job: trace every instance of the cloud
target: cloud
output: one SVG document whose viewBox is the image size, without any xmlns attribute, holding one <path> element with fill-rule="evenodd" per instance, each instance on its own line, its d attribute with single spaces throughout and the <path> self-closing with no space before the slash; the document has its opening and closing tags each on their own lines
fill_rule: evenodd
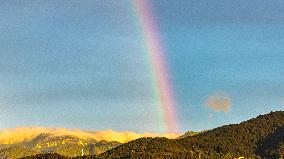
<svg viewBox="0 0 284 159">
<path fill-rule="evenodd" d="M 229 112 L 231 107 L 231 100 L 232 100 L 230 96 L 229 97 L 226 93 L 220 92 L 214 94 L 210 96 L 209 96 L 205 99 L 204 104 L 209 108 L 217 112 L 221 112 L 221 111 L 225 112 Z"/>
<path fill-rule="evenodd" d="M 103 141 L 101 140 L 110 141 L 117 141 L 123 143 L 124 143 L 143 137 L 166 137 L 171 139 L 176 138 L 182 134 L 171 133 L 167 134 L 149 133 L 143 133 L 141 134 L 133 132 L 127 131 L 123 132 L 119 132 L 111 130 L 93 131 L 85 131 L 77 129 L 57 128 L 35 127 L 18 127 L 20 128 L 10 129 L 4 129 L 0 130 L 0 144 L 13 144 L 30 141 L 31 140 L 42 133 L 46 133 L 50 134 L 55 137 L 58 136 L 66 136 L 64 135 L 78 137 L 82 139 L 94 139 L 98 141 Z"/>
</svg>

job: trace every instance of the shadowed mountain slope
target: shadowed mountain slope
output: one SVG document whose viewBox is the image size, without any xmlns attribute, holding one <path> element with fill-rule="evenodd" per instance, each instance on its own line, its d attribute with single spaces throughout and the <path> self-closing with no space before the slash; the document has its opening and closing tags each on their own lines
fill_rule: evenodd
<svg viewBox="0 0 284 159">
<path fill-rule="evenodd" d="M 182 158 L 226 158 L 244 156 L 248 158 L 252 157 L 253 158 L 259 157 L 266 158 L 281 157 L 283 150 L 283 135 L 282 131 L 284 124 L 284 111 L 279 111 L 277 112 L 272 112 L 268 114 L 259 116 L 250 120 L 237 124 L 227 125 L 196 135 L 174 140 L 171 140 L 163 138 L 158 138 L 154 139 L 150 138 L 144 138 L 129 142 L 129 143 L 119 146 L 100 155 L 101 158 L 117 158 L 126 157 L 139 158 L 139 156 L 143 158 L 162 156 L 162 158 L 173 158 L 177 157 Z"/>
</svg>

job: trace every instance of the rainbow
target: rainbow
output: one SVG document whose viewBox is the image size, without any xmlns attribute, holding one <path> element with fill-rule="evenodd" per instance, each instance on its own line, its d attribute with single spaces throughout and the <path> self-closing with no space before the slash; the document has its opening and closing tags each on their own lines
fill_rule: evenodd
<svg viewBox="0 0 284 159">
<path fill-rule="evenodd" d="M 155 105 L 157 105 L 157 110 L 159 118 L 159 125 L 160 131 L 167 132 L 178 132 L 179 127 L 178 126 L 176 111 L 176 103 L 174 99 L 173 92 L 170 79 L 170 73 L 168 67 L 166 55 L 166 51 L 163 47 L 162 42 L 158 28 L 155 22 L 154 16 L 149 0 L 134 0 L 130 2 L 132 2 L 134 11 L 139 22 L 139 27 L 142 32 L 142 37 L 144 42 L 144 46 L 148 55 L 148 59 L 150 67 L 152 80 L 153 88 L 155 99 Z"/>
</svg>

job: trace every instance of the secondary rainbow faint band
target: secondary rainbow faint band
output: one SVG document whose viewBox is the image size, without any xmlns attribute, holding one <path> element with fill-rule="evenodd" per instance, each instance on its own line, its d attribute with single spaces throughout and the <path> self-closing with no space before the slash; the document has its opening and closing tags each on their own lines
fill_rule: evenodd
<svg viewBox="0 0 284 159">
<path fill-rule="evenodd" d="M 171 84 L 170 77 L 171 77 L 167 62 L 166 51 L 163 46 L 162 40 L 160 36 L 160 32 L 155 20 L 155 14 L 154 14 L 149 0 L 132 0 L 133 6 L 137 18 L 139 22 L 139 27 L 141 30 L 142 35 L 146 52 L 148 57 L 147 58 L 149 62 L 152 79 L 153 88 L 155 99 L 155 104 L 157 107 L 157 111 L 159 118 L 159 127 L 161 131 L 166 132 L 179 132 L 179 126 L 177 118 L 176 109 L 176 105 L 173 88 Z"/>
</svg>

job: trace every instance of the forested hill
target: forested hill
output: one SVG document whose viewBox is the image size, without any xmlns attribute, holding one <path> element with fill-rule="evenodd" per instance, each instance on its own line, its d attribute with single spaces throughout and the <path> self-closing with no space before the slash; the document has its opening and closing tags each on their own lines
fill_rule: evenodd
<svg viewBox="0 0 284 159">
<path fill-rule="evenodd" d="M 256 118 L 237 124 L 227 125 L 196 135 L 174 140 L 170 140 L 165 138 L 141 138 L 119 146 L 100 155 L 101 158 L 119 158 L 123 157 L 134 158 L 200 158 L 221 158 L 240 157 L 240 156 L 256 158 L 257 156 L 263 158 L 279 158 L 284 155 L 284 111 L 279 111 L 277 112 L 272 112 L 268 114 L 259 116 Z"/>
<path fill-rule="evenodd" d="M 188 136 L 183 138 L 174 139 L 160 138 L 141 138 L 119 146 L 108 151 L 98 156 L 90 156 L 76 157 L 77 159 L 86 158 L 84 159 L 95 158 L 105 159 L 120 158 L 164 158 L 195 159 L 199 158 L 206 159 L 227 159 L 240 157 L 242 156 L 246 158 L 255 158 L 274 159 L 284 157 L 284 111 L 279 111 L 277 112 L 272 112 L 268 114 L 259 116 L 250 120 L 237 124 L 227 125 L 192 136 Z M 37 159 L 62 158 L 62 156 L 46 155 L 39 155 L 35 156 L 27 157 L 28 159 L 37 158 Z"/>
</svg>

